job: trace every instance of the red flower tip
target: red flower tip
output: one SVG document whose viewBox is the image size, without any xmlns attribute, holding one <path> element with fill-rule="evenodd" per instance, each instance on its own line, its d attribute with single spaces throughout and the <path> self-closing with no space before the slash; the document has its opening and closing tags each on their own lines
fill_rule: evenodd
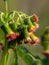
<svg viewBox="0 0 49 65">
<path fill-rule="evenodd" d="M 34 39 L 36 40 L 32 40 L 31 44 L 36 45 L 40 42 L 40 39 L 38 38 Z"/>
<path fill-rule="evenodd" d="M 45 52 L 47 51 L 43 52 L 44 55 L 48 58 L 49 58 L 49 52 Z"/>
<path fill-rule="evenodd" d="M 7 40 L 9 41 L 14 40 L 21 35 L 18 33 L 13 33 L 8 35 L 7 36 Z"/>
<path fill-rule="evenodd" d="M 38 16 L 35 14 L 33 14 L 34 21 L 38 22 L 39 20 Z"/>
<path fill-rule="evenodd" d="M 24 42 L 26 43 L 30 43 L 32 41 L 31 38 L 27 38 Z"/>
<path fill-rule="evenodd" d="M 37 28 L 36 27 L 35 25 L 34 27 L 29 30 L 29 32 L 35 32 Z"/>
</svg>

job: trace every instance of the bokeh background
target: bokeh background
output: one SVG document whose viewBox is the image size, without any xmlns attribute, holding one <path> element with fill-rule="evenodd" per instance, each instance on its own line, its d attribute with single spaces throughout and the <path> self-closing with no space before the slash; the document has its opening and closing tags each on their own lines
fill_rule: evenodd
<svg viewBox="0 0 49 65">
<path fill-rule="evenodd" d="M 49 26 L 49 0 L 8 0 L 8 6 L 9 12 L 14 10 L 21 11 L 29 15 L 35 14 L 34 13 L 38 15 L 39 19 L 39 29 L 34 33 L 38 36 L 39 36 L 40 39 L 41 35 L 43 32 L 45 28 L 45 27 Z M 39 55 L 42 59 L 43 57 L 42 53 L 43 49 L 41 45 L 42 44 L 40 44 L 36 46 L 30 45 L 26 44 L 28 45 L 23 45 L 26 46 L 33 55 Z M 4 11 L 5 13 L 5 5 L 3 1 L 4 0 L 0 0 L 0 11 Z M 4 34 L 0 29 L 0 42 L 2 40 L 4 43 Z M 25 65 L 25 64 L 23 60 L 20 58 L 18 59 L 22 61 L 18 64 L 22 65 L 22 64 Z M 24 64 L 23 64 L 23 63 L 24 63 Z"/>
</svg>

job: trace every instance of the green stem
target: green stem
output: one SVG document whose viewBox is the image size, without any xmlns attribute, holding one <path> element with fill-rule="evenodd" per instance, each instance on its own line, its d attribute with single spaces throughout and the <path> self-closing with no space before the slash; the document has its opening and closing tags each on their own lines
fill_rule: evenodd
<svg viewBox="0 0 49 65">
<path fill-rule="evenodd" d="M 18 58 L 17 51 L 17 47 L 15 50 L 15 61 L 14 65 L 18 65 Z"/>
<path fill-rule="evenodd" d="M 6 40 L 5 45 L 2 55 L 2 59 L 1 62 L 2 60 L 1 65 L 6 65 L 7 57 L 7 50 L 8 42 Z"/>
<path fill-rule="evenodd" d="M 18 65 L 18 56 L 17 56 L 17 45 L 16 45 L 16 48 L 14 44 L 13 52 L 14 52 L 12 60 L 10 59 L 12 61 L 12 64 L 10 64 L 10 65 Z M 11 56 L 11 55 L 10 55 Z M 9 58 L 10 58 L 10 57 Z M 8 62 L 7 62 L 8 63 Z M 8 65 L 9 65 L 9 64 Z"/>
<path fill-rule="evenodd" d="M 5 6 L 6 16 L 7 18 L 8 12 L 8 6 L 7 1 L 5 1 Z"/>
<path fill-rule="evenodd" d="M 2 28 L 6 34 L 10 34 L 13 33 L 13 32 L 9 26 L 8 24 L 4 24 L 6 25 L 2 26 Z"/>
<path fill-rule="evenodd" d="M 13 49 L 10 48 L 8 51 L 8 56 L 6 65 L 11 65 L 12 64 L 13 54 L 14 53 Z"/>
<path fill-rule="evenodd" d="M 4 17 L 4 13 L 1 13 L 1 23 L 3 24 L 2 28 L 4 31 L 5 32 L 8 34 L 12 33 L 13 32 L 9 26 L 8 22 L 5 20 L 4 21 L 3 15 Z"/>
</svg>

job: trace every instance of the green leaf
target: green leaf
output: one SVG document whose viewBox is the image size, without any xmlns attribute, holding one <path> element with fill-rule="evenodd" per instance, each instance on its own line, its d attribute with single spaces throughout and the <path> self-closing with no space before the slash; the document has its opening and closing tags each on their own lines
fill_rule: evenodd
<svg viewBox="0 0 49 65">
<path fill-rule="evenodd" d="M 35 57 L 24 47 L 19 47 L 18 45 L 17 50 L 17 52 L 20 57 L 27 63 L 27 65 L 42 65 L 40 64 L 41 63 L 37 64 Z"/>
</svg>

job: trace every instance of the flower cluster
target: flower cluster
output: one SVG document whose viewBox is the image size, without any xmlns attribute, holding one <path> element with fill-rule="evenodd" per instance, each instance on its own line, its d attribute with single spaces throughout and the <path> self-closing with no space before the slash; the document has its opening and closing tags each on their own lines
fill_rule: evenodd
<svg viewBox="0 0 49 65">
<path fill-rule="evenodd" d="M 8 64 L 14 65 L 18 65 L 18 56 L 20 56 L 27 64 L 28 65 L 41 65 L 41 63 L 40 59 L 39 59 L 32 55 L 32 53 L 31 53 L 22 45 L 25 44 L 29 43 L 34 45 L 38 44 L 40 40 L 39 39 L 35 34 L 34 36 L 34 32 L 36 32 L 36 31 L 39 27 L 38 22 L 39 20 L 36 14 L 34 14 L 30 16 L 26 14 L 22 13 L 24 12 L 13 11 L 8 13 L 8 8 L 7 1 L 9 0 L 4 0 L 5 6 L 5 11 L 6 9 L 5 13 L 0 11 L 0 22 L 2 25 L 0 27 L 1 29 L 4 33 L 4 35 L 5 39 L 3 44 L 0 40 L 0 47 L 2 51 L 2 56 L 1 61 L 3 62 L 0 62 L 0 65 L 10 65 Z"/>
<path fill-rule="evenodd" d="M 1 13 L 1 21 L 3 24 L 1 28 L 2 28 L 6 35 L 6 38 L 8 42 L 11 42 L 13 40 L 17 40 L 15 41 L 19 44 L 22 44 L 22 40 L 24 44 L 25 43 L 26 45 L 26 43 L 30 43 L 34 45 L 37 45 L 35 44 L 39 43 L 40 39 L 39 41 L 39 38 L 34 35 L 34 33 L 37 29 L 38 27 L 39 29 L 39 26 L 37 22 L 40 20 L 38 19 L 37 15 L 33 14 L 32 16 L 28 16 L 28 15 L 21 12 L 13 11 L 15 12 L 10 12 L 12 13 L 8 14 L 7 18 L 4 13 Z M 16 14 L 16 21 L 14 20 L 15 16 Z"/>
</svg>

